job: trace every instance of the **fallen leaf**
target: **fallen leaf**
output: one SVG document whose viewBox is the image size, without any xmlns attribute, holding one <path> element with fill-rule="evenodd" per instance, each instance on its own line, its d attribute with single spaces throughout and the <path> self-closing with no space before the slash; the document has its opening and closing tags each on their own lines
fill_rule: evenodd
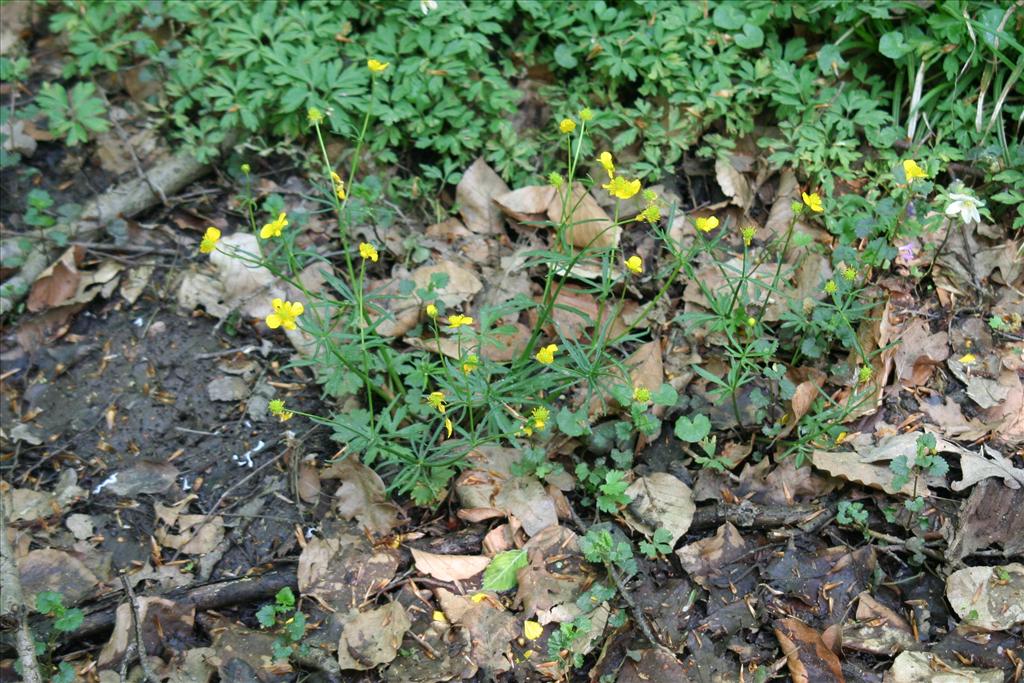
<svg viewBox="0 0 1024 683">
<path fill-rule="evenodd" d="M 126 601 L 117 606 L 114 629 L 99 655 L 97 664 L 100 669 L 118 668 L 130 645 L 136 645 L 136 619 L 141 630 L 143 643 L 148 653 L 160 653 L 170 642 L 187 642 L 194 630 L 195 607 L 184 603 L 159 597 L 137 596 L 136 601 L 138 612 L 133 615 L 132 606 Z"/>
<path fill-rule="evenodd" d="M 898 655 L 882 679 L 884 683 L 951 683 L 955 681 L 965 683 L 1001 683 L 1004 679 L 1003 672 L 998 669 L 979 669 L 962 666 L 959 662 L 951 658 L 943 659 L 929 653 L 917 651 L 905 651 Z"/>
<path fill-rule="evenodd" d="M 417 570 L 441 581 L 459 581 L 468 579 L 481 573 L 490 562 L 490 558 L 483 556 L 459 555 L 444 555 L 425 552 L 414 548 L 410 548 L 414 561 Z"/>
<path fill-rule="evenodd" d="M 46 591 L 55 591 L 63 594 L 65 606 L 73 606 L 80 602 L 98 587 L 99 579 L 78 557 L 61 550 L 48 548 L 33 550 L 23 557 L 16 559 L 25 603 L 34 606 L 36 594 Z"/>
<path fill-rule="evenodd" d="M 469 167 L 456 187 L 456 202 L 466 227 L 479 234 L 496 234 L 501 231 L 503 219 L 500 210 L 493 200 L 497 197 L 509 194 L 509 187 L 482 158 L 478 158 Z"/>
<path fill-rule="evenodd" d="M 1007 630 L 1024 621 L 1024 564 L 1014 563 L 998 567 L 982 566 L 965 568 L 952 573 L 946 580 L 946 597 L 956 613 L 969 625 L 989 631 Z"/>
<path fill-rule="evenodd" d="M 774 631 L 787 662 L 788 667 L 794 683 L 843 683 L 845 679 L 837 656 L 825 644 L 817 631 L 795 618 L 786 618 L 774 621 Z"/>
<path fill-rule="evenodd" d="M 427 266 L 422 266 L 411 273 L 411 277 L 418 288 L 429 288 L 432 276 L 438 273 L 446 275 L 448 280 L 446 284 L 434 290 L 447 307 L 456 307 L 469 300 L 483 288 L 483 284 L 474 273 L 451 262 L 446 261 L 437 265 Z"/>
<path fill-rule="evenodd" d="M 372 533 L 383 535 L 388 533 L 399 523 L 400 509 L 387 498 L 385 484 L 377 473 L 353 457 L 346 457 L 332 463 L 320 472 L 320 479 L 339 479 L 341 483 L 334 495 L 334 511 L 343 519 L 350 520 L 355 519 L 360 526 Z"/>
<path fill-rule="evenodd" d="M 379 665 L 388 663 L 396 657 L 405 633 L 412 625 L 402 605 L 397 602 L 391 602 L 381 608 L 349 616 L 344 622 L 338 645 L 338 662 L 342 670 L 370 670 Z"/>
<path fill-rule="evenodd" d="M 121 295 L 129 305 L 134 304 L 145 289 L 155 271 L 155 266 L 149 265 L 144 266 L 138 266 L 128 270 L 122 282 L 120 291 Z"/>
<path fill-rule="evenodd" d="M 555 504 L 541 483 L 533 477 L 514 477 L 502 483 L 500 492 L 494 497 L 493 505 L 519 520 L 528 535 L 533 536 L 548 527 L 558 525 L 557 513 Z"/>
<path fill-rule="evenodd" d="M 311 538 L 300 555 L 297 573 L 298 588 L 302 595 L 315 595 L 333 608 L 344 612 L 362 603 L 371 592 L 384 586 L 393 578 L 398 565 L 398 558 L 390 549 L 370 546 L 365 537 L 346 534 L 341 534 L 334 538 Z"/>
<path fill-rule="evenodd" d="M 34 312 L 64 304 L 77 293 L 81 275 L 78 269 L 84 254 L 84 248 L 77 246 L 72 246 L 65 250 L 56 262 L 52 264 L 41 273 L 34 282 L 27 299 L 27 307 L 29 311 Z"/>
<path fill-rule="evenodd" d="M 574 247 L 586 248 L 617 247 L 621 234 L 621 227 L 615 225 L 609 216 L 600 206 L 591 194 L 577 184 L 573 188 L 572 204 L 574 208 L 572 215 L 567 219 L 566 238 Z M 556 192 L 547 210 L 548 219 L 557 226 L 562 218 L 563 204 L 561 195 Z"/>
<path fill-rule="evenodd" d="M 710 588 L 711 577 L 747 553 L 748 549 L 746 542 L 736 527 L 727 522 L 718 528 L 714 536 L 698 540 L 679 549 L 675 553 L 684 571 L 696 582 L 706 588 Z"/>
<path fill-rule="evenodd" d="M 733 204 L 737 205 L 745 211 L 752 205 L 754 193 L 747 178 L 734 167 L 729 159 L 717 158 L 715 165 L 716 178 L 725 196 L 730 197 Z"/>
<path fill-rule="evenodd" d="M 632 527 L 651 537 L 657 529 L 663 528 L 671 534 L 673 545 L 689 528 L 692 522 L 695 508 L 691 489 L 684 483 L 668 473 L 658 472 L 636 479 L 626 491 L 626 495 L 632 497 L 632 502 L 628 504 L 624 510 L 625 516 Z"/>
<path fill-rule="evenodd" d="M 949 540 L 945 554 L 948 561 L 955 563 L 978 550 L 998 544 L 1002 546 L 1003 555 L 1007 557 L 1024 554 L 1024 487 L 1011 489 L 995 479 L 990 478 L 981 481 L 972 489 L 969 498 L 962 504 L 952 536 Z"/>
<path fill-rule="evenodd" d="M 527 186 L 496 197 L 494 200 L 507 215 L 522 223 L 528 223 L 545 219 L 547 210 L 555 195 L 555 188 L 549 184 L 545 186 Z"/>
<path fill-rule="evenodd" d="M 1014 467 L 1009 459 L 1005 458 L 1000 452 L 984 443 L 978 453 L 973 453 L 965 449 L 961 451 L 960 464 L 964 479 L 952 483 L 951 488 L 956 491 L 961 491 L 984 479 L 991 477 L 1000 478 L 1006 486 L 1012 489 L 1019 489 L 1024 482 L 1024 469 Z"/>
<path fill-rule="evenodd" d="M 946 360 L 949 356 L 948 333 L 943 331 L 934 334 L 930 332 L 927 321 L 914 318 L 902 332 L 900 345 L 896 350 L 894 358 L 896 377 L 907 387 L 919 386 L 926 383 L 931 375 L 934 366 Z"/>
<path fill-rule="evenodd" d="M 132 498 L 145 494 L 156 494 L 165 492 L 173 485 L 179 475 L 179 470 L 169 463 L 146 460 L 142 460 L 123 470 L 116 472 L 111 482 L 102 488 L 120 497 Z"/>
<path fill-rule="evenodd" d="M 314 462 L 304 461 L 299 464 L 297 480 L 297 492 L 300 499 L 304 502 L 312 504 L 318 502 L 321 489 L 320 474 Z"/>
</svg>

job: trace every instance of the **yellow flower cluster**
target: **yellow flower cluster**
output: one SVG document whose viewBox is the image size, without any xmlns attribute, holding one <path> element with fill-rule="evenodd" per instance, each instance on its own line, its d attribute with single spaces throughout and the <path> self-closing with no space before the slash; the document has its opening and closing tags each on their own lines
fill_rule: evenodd
<svg viewBox="0 0 1024 683">
<path fill-rule="evenodd" d="M 637 179 L 629 180 L 621 176 L 615 175 L 615 169 L 612 155 L 606 151 L 599 154 L 598 161 L 608 174 L 609 182 L 603 185 L 602 188 L 608 190 L 613 197 L 624 200 L 631 198 L 639 192 L 641 188 L 641 182 Z"/>
<path fill-rule="evenodd" d="M 561 133 L 566 134 L 571 134 L 576 128 L 576 122 L 569 118 L 565 118 L 560 121 L 559 125 L 559 129 Z"/>
<path fill-rule="evenodd" d="M 379 254 L 373 245 L 363 242 L 359 244 L 359 252 L 362 259 L 366 260 L 368 259 L 373 262 L 377 262 L 379 259 Z"/>
<path fill-rule="evenodd" d="M 294 413 L 286 409 L 285 408 L 284 401 L 279 399 L 275 399 L 268 402 L 268 409 L 271 414 L 279 418 L 281 422 L 287 421 L 293 417 Z"/>
<path fill-rule="evenodd" d="M 335 193 L 338 199 L 342 201 L 346 199 L 346 194 L 345 183 L 335 171 L 330 171 Z"/>
</svg>

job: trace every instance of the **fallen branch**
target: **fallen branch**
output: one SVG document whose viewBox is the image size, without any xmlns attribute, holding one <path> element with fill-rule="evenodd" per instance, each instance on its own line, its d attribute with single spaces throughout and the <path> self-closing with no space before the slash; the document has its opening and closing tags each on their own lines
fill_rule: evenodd
<svg viewBox="0 0 1024 683">
<path fill-rule="evenodd" d="M 0 583 L 3 587 L 0 596 L 0 614 L 11 614 L 17 622 L 16 629 L 15 646 L 21 665 L 22 680 L 26 683 L 42 683 L 44 679 L 41 675 L 36 657 L 33 636 L 28 624 L 19 573 L 13 552 L 7 534 L 7 513 L 3 503 L 4 497 L 0 495 Z"/>
<path fill-rule="evenodd" d="M 806 525 L 814 524 L 823 518 L 826 523 L 830 516 L 827 510 L 821 506 L 801 504 L 787 505 L 763 505 L 745 501 L 738 505 L 718 504 L 709 507 L 696 509 L 689 531 L 715 528 L 727 522 L 741 528 L 765 529 L 786 526 L 796 526 L 804 530 Z"/>
<path fill-rule="evenodd" d="M 161 196 L 174 194 L 210 171 L 210 164 L 198 162 L 191 154 L 182 153 L 164 160 L 139 178 L 113 187 L 92 200 L 85 206 L 79 219 L 69 224 L 55 227 L 66 235 L 69 241 L 91 241 L 98 237 L 107 224 L 118 217 L 131 217 L 139 214 L 161 201 Z M 7 315 L 24 298 L 39 275 L 57 258 L 60 248 L 45 240 L 34 245 L 26 256 L 19 272 L 5 281 L 0 289 L 0 315 Z M 226 148 L 233 143 L 235 135 L 228 135 L 222 148 Z"/>
</svg>

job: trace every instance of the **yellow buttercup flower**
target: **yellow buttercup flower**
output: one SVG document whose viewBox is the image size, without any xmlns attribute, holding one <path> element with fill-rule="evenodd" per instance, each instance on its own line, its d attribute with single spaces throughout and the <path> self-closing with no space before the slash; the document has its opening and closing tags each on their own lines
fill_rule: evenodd
<svg viewBox="0 0 1024 683">
<path fill-rule="evenodd" d="M 641 222 L 646 222 L 653 224 L 659 221 L 661 216 L 659 206 L 653 203 L 648 205 L 645 209 L 634 218 L 635 221 Z"/>
<path fill-rule="evenodd" d="M 529 640 L 535 640 L 543 635 L 544 629 L 542 625 L 539 622 L 531 620 L 524 621 L 523 632 L 525 637 Z"/>
<path fill-rule="evenodd" d="M 449 329 L 453 330 L 463 326 L 471 325 L 475 320 L 471 317 L 459 314 L 450 316 L 449 315 L 448 322 Z"/>
<path fill-rule="evenodd" d="M 540 349 L 534 357 L 542 364 L 551 364 L 558 349 L 557 345 L 551 344 Z"/>
<path fill-rule="evenodd" d="M 385 71 L 389 66 L 389 62 L 382 62 L 378 60 L 374 59 L 368 59 L 367 62 L 367 66 L 369 70 L 373 73 L 381 73 Z"/>
<path fill-rule="evenodd" d="M 631 272 L 638 275 L 643 272 L 643 263 L 641 257 L 638 255 L 634 255 L 625 260 L 625 267 Z"/>
<path fill-rule="evenodd" d="M 429 394 L 426 401 L 441 414 L 446 414 L 445 394 L 441 391 L 434 391 Z"/>
<path fill-rule="evenodd" d="M 337 198 L 343 201 L 346 197 L 345 183 L 335 171 L 331 171 L 331 176 Z"/>
<path fill-rule="evenodd" d="M 201 241 L 199 249 L 201 253 L 208 254 L 212 252 L 221 236 L 221 231 L 215 227 L 211 226 L 207 228 Z"/>
<path fill-rule="evenodd" d="M 569 134 L 573 132 L 576 127 L 576 122 L 569 118 L 565 118 L 560 121 L 559 125 L 559 129 L 561 133 L 565 134 Z"/>
<path fill-rule="evenodd" d="M 271 303 L 274 312 L 267 316 L 265 320 L 267 325 L 271 329 L 282 327 L 286 330 L 295 330 L 297 326 L 295 321 L 304 311 L 304 305 L 300 302 L 288 302 L 276 297 Z"/>
<path fill-rule="evenodd" d="M 634 402 L 645 404 L 650 401 L 651 397 L 650 390 L 645 387 L 645 386 L 639 385 L 634 388 L 633 396 L 632 397 Z"/>
<path fill-rule="evenodd" d="M 537 406 L 531 413 L 530 418 L 533 422 L 533 426 L 538 430 L 544 430 L 546 423 L 550 416 L 550 411 L 546 408 L 542 406 Z"/>
<path fill-rule="evenodd" d="M 697 217 L 695 220 L 695 227 L 701 231 L 707 233 L 719 226 L 719 219 L 713 215 L 709 217 Z"/>
<path fill-rule="evenodd" d="M 281 212 L 276 220 L 263 226 L 260 232 L 260 239 L 267 239 L 281 236 L 283 228 L 289 225 L 285 212 Z"/>
<path fill-rule="evenodd" d="M 469 374 L 479 367 L 480 363 L 479 357 L 475 354 L 468 354 L 463 361 L 462 365 L 462 369 L 465 374 Z"/>
<path fill-rule="evenodd" d="M 319 124 L 323 122 L 324 118 L 322 111 L 315 107 L 310 107 L 307 111 L 307 119 L 311 125 L 315 125 Z"/>
<path fill-rule="evenodd" d="M 607 172 L 609 179 L 614 178 L 615 169 L 612 156 L 609 152 L 605 151 L 599 155 L 598 160 L 601 165 Z"/>
<path fill-rule="evenodd" d="M 438 310 L 435 304 L 428 304 L 425 308 L 425 312 L 428 317 L 434 320 L 438 315 Z"/>
<path fill-rule="evenodd" d="M 958 359 L 959 362 L 965 365 L 970 365 L 975 363 L 977 359 L 973 353 L 967 353 Z"/>
<path fill-rule="evenodd" d="M 439 610 L 435 610 L 432 615 L 432 619 L 436 622 L 443 623 L 448 622 L 443 612 Z"/>
<path fill-rule="evenodd" d="M 806 194 L 808 193 L 802 193 L 802 197 L 804 204 L 814 212 L 819 213 L 824 211 L 821 197 L 816 193 Z"/>
<path fill-rule="evenodd" d="M 448 439 L 453 435 L 453 424 L 450 418 L 445 417 L 444 424 L 446 431 Z"/>
<path fill-rule="evenodd" d="M 282 423 L 294 417 L 294 413 L 285 409 L 284 401 L 279 399 L 275 399 L 268 402 L 268 411 L 273 415 L 279 418 Z"/>
<path fill-rule="evenodd" d="M 625 200 L 630 198 L 637 194 L 641 188 L 641 184 L 638 179 L 630 181 L 621 176 L 615 176 L 607 183 L 601 186 L 605 189 L 614 197 Z"/>
<path fill-rule="evenodd" d="M 824 291 L 829 294 L 835 294 L 838 288 L 836 282 L 830 279 L 825 283 L 824 287 Z"/>
<path fill-rule="evenodd" d="M 370 244 L 364 242 L 359 244 L 359 251 L 360 255 L 364 260 L 368 259 L 373 262 L 377 262 L 379 258 L 377 250 Z"/>
<path fill-rule="evenodd" d="M 588 121 L 592 120 L 593 116 L 592 110 L 588 107 L 579 111 L 579 115 L 582 121 Z"/>
<path fill-rule="evenodd" d="M 854 267 L 850 266 L 845 268 L 843 272 L 843 276 L 846 280 L 851 282 L 855 280 L 857 276 L 857 271 Z"/>
<path fill-rule="evenodd" d="M 864 365 L 859 369 L 858 374 L 858 378 L 861 383 L 866 382 L 870 380 L 874 373 L 873 368 L 868 365 Z"/>
<path fill-rule="evenodd" d="M 902 162 L 905 177 L 908 184 L 912 182 L 916 179 L 925 179 L 928 177 L 927 172 L 918 165 L 915 160 L 907 159 Z"/>
<path fill-rule="evenodd" d="M 756 233 L 756 228 L 753 226 L 748 226 L 741 229 L 741 235 L 745 246 L 749 247 Z"/>
</svg>

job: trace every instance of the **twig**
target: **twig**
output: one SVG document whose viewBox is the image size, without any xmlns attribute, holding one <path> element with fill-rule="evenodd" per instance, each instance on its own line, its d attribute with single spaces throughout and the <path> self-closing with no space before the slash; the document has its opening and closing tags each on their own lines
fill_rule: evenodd
<svg viewBox="0 0 1024 683">
<path fill-rule="evenodd" d="M 28 625 L 19 574 L 12 548 L 7 535 L 7 512 L 3 504 L 4 497 L 0 495 L 0 582 L 4 587 L 4 594 L 0 600 L 0 613 L 9 612 L 17 619 L 16 648 L 22 668 L 22 680 L 26 683 L 42 683 L 44 679 L 41 675 L 36 657 L 34 639 Z"/>
<path fill-rule="evenodd" d="M 147 660 L 148 655 L 145 646 L 139 607 L 135 594 L 125 574 L 121 572 L 120 579 L 124 589 L 128 597 L 130 610 L 133 626 L 135 641 L 139 659 L 145 678 L 151 683 L 160 683 L 159 680 L 152 671 Z M 125 659 L 128 658 L 127 652 Z"/>
<path fill-rule="evenodd" d="M 621 578 L 610 563 L 606 563 L 606 570 L 618 589 L 620 594 L 627 604 L 638 626 L 643 634 L 652 645 L 673 658 L 675 658 L 675 654 L 656 637 L 645 615 L 629 594 L 624 583 Z"/>
</svg>

